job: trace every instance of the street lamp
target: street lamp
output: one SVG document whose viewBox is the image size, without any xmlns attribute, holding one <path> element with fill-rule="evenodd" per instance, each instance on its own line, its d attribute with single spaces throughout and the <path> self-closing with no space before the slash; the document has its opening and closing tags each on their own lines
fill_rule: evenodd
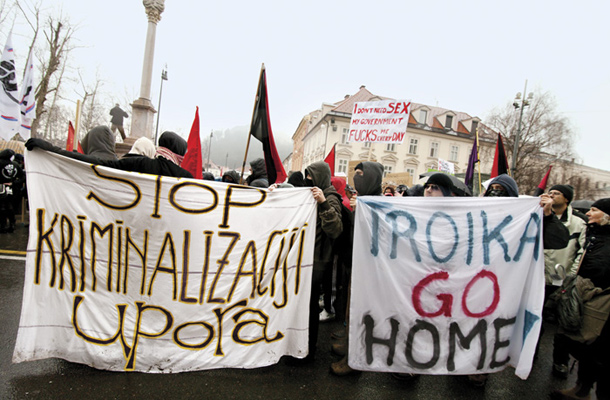
<svg viewBox="0 0 610 400">
<path fill-rule="evenodd" d="M 155 138 L 154 142 L 156 146 L 157 144 L 157 138 L 159 125 L 160 113 L 161 106 L 162 90 L 163 82 L 164 80 L 168 80 L 167 73 L 167 63 L 162 71 L 161 78 L 160 90 L 159 103 L 157 115 L 157 121 L 155 134 Z"/>
<path fill-rule="evenodd" d="M 210 134 L 210 139 L 208 149 L 208 154 L 207 167 L 206 171 L 208 171 L 209 173 L 210 167 L 210 161 L 211 147 L 213 135 L 213 129 Z"/>
<path fill-rule="evenodd" d="M 524 108 L 530 105 L 530 103 L 533 98 L 533 93 L 530 92 L 526 100 L 525 95 L 527 87 L 527 80 L 526 80 L 522 99 L 521 93 L 517 93 L 515 99 L 513 103 L 513 107 L 520 110 L 518 125 L 517 134 L 514 141 L 514 145 L 511 170 L 514 178 L 515 176 L 517 166 L 517 162 L 519 141 L 521 133 L 522 127 L 522 120 Z"/>
</svg>

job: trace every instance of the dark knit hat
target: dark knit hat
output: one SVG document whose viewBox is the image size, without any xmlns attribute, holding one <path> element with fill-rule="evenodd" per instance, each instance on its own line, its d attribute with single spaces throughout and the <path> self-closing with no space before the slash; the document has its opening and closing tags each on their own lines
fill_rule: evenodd
<svg viewBox="0 0 610 400">
<path fill-rule="evenodd" d="M 594 207 L 602 211 L 606 214 L 610 215 L 610 198 L 606 198 L 595 201 L 590 207 Z"/>
<path fill-rule="evenodd" d="M 573 199 L 574 195 L 574 188 L 570 185 L 554 185 L 548 190 L 550 191 L 555 190 L 560 191 L 567 200 L 569 205 Z"/>
</svg>

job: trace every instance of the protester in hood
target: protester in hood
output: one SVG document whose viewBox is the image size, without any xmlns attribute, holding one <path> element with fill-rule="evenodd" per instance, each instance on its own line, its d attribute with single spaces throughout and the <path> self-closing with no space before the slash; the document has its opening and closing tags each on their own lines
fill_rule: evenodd
<svg viewBox="0 0 610 400">
<path fill-rule="evenodd" d="M 240 175 L 237 171 L 233 170 L 224 173 L 222 177 L 222 182 L 238 184 L 240 183 Z"/>
<path fill-rule="evenodd" d="M 106 160 L 74 152 L 70 152 L 62 149 L 42 139 L 36 138 L 30 138 L 25 145 L 29 152 L 36 148 L 56 153 L 74 159 L 92 164 L 100 165 L 121 170 L 167 176 L 192 178 L 192 174 L 179 166 L 164 156 L 159 156 L 155 158 L 141 157 L 129 157 L 118 160 Z"/>
<path fill-rule="evenodd" d="M 170 161 L 179 166 L 181 165 L 187 150 L 187 142 L 181 137 L 175 133 L 170 131 L 164 131 L 159 139 L 159 146 L 156 152 L 156 158 L 162 157 Z"/>
<path fill-rule="evenodd" d="M 453 183 L 448 175 L 443 173 L 435 173 L 429 177 L 424 186 L 424 197 L 449 197 L 456 196 Z"/>
<path fill-rule="evenodd" d="M 571 340 L 567 343 L 570 352 L 578 361 L 578 378 L 574 387 L 552 392 L 552 399 L 590 399 L 590 392 L 596 382 L 596 394 L 598 399 L 610 399 L 610 337 L 610 319 L 606 319 L 599 337 L 591 343 L 584 343 Z M 610 288 L 610 197 L 595 201 L 587 213 L 589 220 L 586 241 L 586 247 L 578 273 L 581 277 L 590 279 L 595 287 L 604 290 Z M 604 313 L 600 310 L 596 310 L 600 316 Z"/>
<path fill-rule="evenodd" d="M 205 180 L 215 181 L 215 177 L 214 177 L 213 173 L 206 171 L 202 173 L 202 179 Z"/>
<path fill-rule="evenodd" d="M 102 160 L 117 160 L 115 149 L 115 135 L 111 132 L 109 127 L 101 125 L 93 128 L 87 133 L 81 142 L 81 146 L 85 154 Z"/>
<path fill-rule="evenodd" d="M 490 183 L 483 197 L 518 197 L 518 187 L 516 183 L 513 178 L 506 174 L 501 174 L 494 178 Z"/>
<path fill-rule="evenodd" d="M 371 195 L 376 196 L 381 195 L 382 191 L 383 169 L 383 165 L 377 162 L 365 161 L 367 162 L 362 162 L 356 165 L 355 170 L 355 174 L 353 178 L 356 191 L 358 196 Z M 356 198 L 357 196 L 352 196 L 352 207 L 354 207 Z"/>
<path fill-rule="evenodd" d="M 250 162 L 251 173 L 246 180 L 247 185 L 254 187 L 267 188 L 269 187 L 269 183 L 267 175 L 265 161 L 261 157 Z"/>
<path fill-rule="evenodd" d="M 295 187 L 304 187 L 305 185 L 304 178 L 302 172 L 298 171 L 293 171 L 290 175 L 288 179 L 288 183 L 292 184 Z"/>
<path fill-rule="evenodd" d="M 318 336 L 319 318 L 319 301 L 321 284 L 325 270 L 332 267 L 333 241 L 341 234 L 343 227 L 341 219 L 341 197 L 331 184 L 331 176 L 330 169 L 327 163 L 320 161 L 308 166 L 305 171 L 305 181 L 311 189 L 313 196 L 317 203 L 317 215 L 311 295 L 309 305 L 309 354 L 303 361 L 310 362 L 314 360 Z"/>
<path fill-rule="evenodd" d="M 156 149 L 154 144 L 152 140 L 146 137 L 141 137 L 135 141 L 130 150 L 124 157 L 143 156 L 150 158 L 154 158 L 156 153 Z"/>
</svg>

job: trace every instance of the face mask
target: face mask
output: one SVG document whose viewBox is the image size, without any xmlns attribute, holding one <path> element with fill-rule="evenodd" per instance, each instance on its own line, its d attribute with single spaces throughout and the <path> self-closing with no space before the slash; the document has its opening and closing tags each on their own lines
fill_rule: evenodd
<svg viewBox="0 0 610 400">
<path fill-rule="evenodd" d="M 308 187 L 314 187 L 314 184 L 312 179 L 305 178 L 305 186 Z"/>
<path fill-rule="evenodd" d="M 508 192 L 502 189 L 493 189 L 488 192 L 487 197 L 508 197 Z"/>
</svg>

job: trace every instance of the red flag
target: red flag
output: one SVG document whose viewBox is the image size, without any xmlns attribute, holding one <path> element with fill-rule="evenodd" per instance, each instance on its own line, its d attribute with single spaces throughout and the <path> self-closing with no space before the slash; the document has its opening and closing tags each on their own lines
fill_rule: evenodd
<svg viewBox="0 0 610 400">
<path fill-rule="evenodd" d="M 332 148 L 331 150 L 324 160 L 329 166 L 330 168 L 331 173 L 331 177 L 335 177 L 335 151 L 336 143 Z"/>
<path fill-rule="evenodd" d="M 502 138 L 500 134 L 498 134 L 498 141 L 497 141 L 493 165 L 490 178 L 493 178 L 499 175 L 508 173 L 508 163 L 503 144 Z"/>
<path fill-rule="evenodd" d="M 539 196 L 544 193 L 546 188 L 548 179 L 551 171 L 552 165 L 550 165 L 548 170 L 547 172 L 535 191 L 534 196 Z"/>
<path fill-rule="evenodd" d="M 195 116 L 187 143 L 187 151 L 181 164 L 182 168 L 188 171 L 197 179 L 202 179 L 202 156 L 200 136 L 199 130 L 200 126 L 199 119 L 198 108 L 197 106 Z"/>
<path fill-rule="evenodd" d="M 268 180 L 269 184 L 278 183 L 283 183 L 287 176 L 276 148 L 272 132 L 270 121 L 267 95 L 266 74 L 265 68 L 263 63 L 260 75 L 255 105 L 250 130 L 250 135 L 262 142 Z"/>
<path fill-rule="evenodd" d="M 84 150 L 82 148 L 81 143 L 82 142 L 78 141 L 77 146 L 77 151 L 82 154 L 84 154 Z"/>
<path fill-rule="evenodd" d="M 66 151 L 72 152 L 74 149 L 74 141 L 75 131 L 71 121 L 69 121 L 68 138 L 67 136 L 66 147 Z"/>
</svg>

